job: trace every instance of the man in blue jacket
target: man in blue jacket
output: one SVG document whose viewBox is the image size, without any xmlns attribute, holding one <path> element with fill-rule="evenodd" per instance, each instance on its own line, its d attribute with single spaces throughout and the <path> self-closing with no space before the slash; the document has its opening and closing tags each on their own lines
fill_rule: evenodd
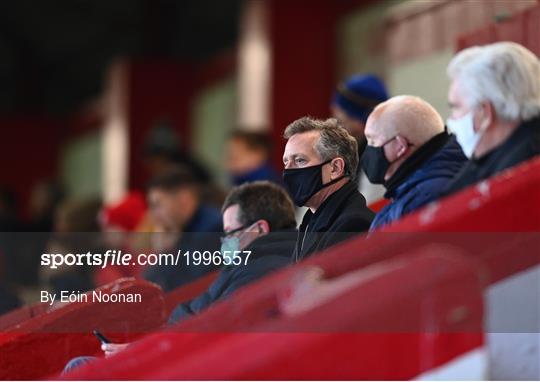
<svg viewBox="0 0 540 382">
<path fill-rule="evenodd" d="M 466 159 L 456 139 L 447 133 L 442 118 L 430 104 L 420 98 L 412 96 L 397 96 L 377 106 L 368 119 L 365 132 L 368 144 L 362 158 L 362 166 L 369 180 L 376 184 L 383 184 L 386 189 L 385 197 L 392 202 L 380 211 L 371 224 L 370 232 L 390 223 L 438 198 L 454 175 L 460 170 Z"/>
</svg>

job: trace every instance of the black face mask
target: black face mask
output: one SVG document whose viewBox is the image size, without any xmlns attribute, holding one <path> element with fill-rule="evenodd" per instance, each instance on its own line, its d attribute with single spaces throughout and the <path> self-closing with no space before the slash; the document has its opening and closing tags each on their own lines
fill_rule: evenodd
<svg viewBox="0 0 540 382">
<path fill-rule="evenodd" d="M 284 183 L 295 203 L 299 207 L 304 206 L 309 199 L 320 190 L 333 184 L 344 178 L 346 176 L 339 177 L 325 184 L 322 184 L 322 167 L 332 161 L 330 160 L 317 165 L 308 167 L 291 169 L 285 169 L 283 172 L 283 179 Z"/>
<path fill-rule="evenodd" d="M 367 145 L 362 156 L 361 162 L 362 168 L 366 174 L 369 181 L 374 184 L 384 184 L 384 178 L 390 164 L 386 157 L 384 153 L 384 146 L 376 147 Z"/>
</svg>

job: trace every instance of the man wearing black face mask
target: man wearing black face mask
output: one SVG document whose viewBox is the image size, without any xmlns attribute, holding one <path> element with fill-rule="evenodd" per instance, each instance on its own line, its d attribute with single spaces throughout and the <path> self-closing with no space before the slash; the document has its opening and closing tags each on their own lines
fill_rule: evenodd
<svg viewBox="0 0 540 382">
<path fill-rule="evenodd" d="M 283 157 L 284 167 L 283 180 L 297 206 L 305 206 L 309 208 L 304 217 L 299 229 L 299 233 L 293 260 L 298 261 L 318 251 L 322 250 L 368 229 L 375 214 L 367 208 L 365 199 L 358 191 L 354 181 L 357 173 L 358 159 L 357 142 L 345 129 L 340 126 L 336 119 L 320 120 L 305 117 L 291 123 L 285 130 L 284 136 L 287 141 Z"/>
<path fill-rule="evenodd" d="M 433 107 L 422 99 L 412 96 L 400 96 L 392 98 L 376 107 L 368 119 L 365 132 L 368 144 L 361 160 L 363 169 L 371 183 L 383 184 L 386 189 L 385 198 L 391 199 L 391 203 L 381 210 L 375 218 L 370 228 L 372 230 L 388 224 L 432 201 L 440 196 L 449 182 L 462 166 L 466 159 L 457 141 L 445 131 L 443 120 Z"/>
</svg>

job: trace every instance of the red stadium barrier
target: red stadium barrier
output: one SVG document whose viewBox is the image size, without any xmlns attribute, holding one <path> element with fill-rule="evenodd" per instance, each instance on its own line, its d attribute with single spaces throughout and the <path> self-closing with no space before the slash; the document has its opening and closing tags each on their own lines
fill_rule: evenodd
<svg viewBox="0 0 540 382">
<path fill-rule="evenodd" d="M 186 302 L 196 297 L 200 294 L 207 290 L 211 283 L 216 279 L 218 272 L 212 272 L 188 284 L 175 289 L 165 294 L 165 301 L 167 316 L 171 314 L 175 307 L 182 303 Z"/>
<path fill-rule="evenodd" d="M 11 311 L 0 316 L 0 332 L 5 330 L 15 325 L 37 316 L 44 313 L 48 311 L 50 307 L 48 304 L 42 303 L 38 303 L 30 305 L 24 306 L 17 309 Z"/>
<path fill-rule="evenodd" d="M 39 379 L 61 370 L 68 360 L 76 356 L 94 354 L 99 351 L 100 344 L 91 332 L 96 328 L 119 343 L 132 340 L 141 334 L 159 328 L 165 321 L 165 308 L 161 289 L 153 283 L 131 279 L 121 279 L 116 282 L 97 289 L 95 293 L 114 294 L 140 293 L 142 303 L 103 303 L 81 302 L 65 304 L 8 329 L 0 334 L 0 379 Z"/>
<path fill-rule="evenodd" d="M 383 199 L 378 200 L 370 204 L 368 207 L 370 209 L 374 212 L 377 213 L 383 208 L 390 203 L 390 200 L 388 199 L 383 198 Z"/>
<path fill-rule="evenodd" d="M 298 379 L 387 378 L 392 379 L 411 378 L 482 344 L 481 335 L 477 330 L 458 328 L 454 334 L 451 326 L 423 337 L 427 331 L 417 310 L 408 310 L 400 302 L 400 293 L 406 294 L 419 307 L 420 301 L 431 301 L 420 306 L 432 315 L 438 314 L 454 305 L 437 305 L 438 298 L 422 300 L 423 292 L 433 290 L 433 282 L 445 286 L 445 293 L 456 298 L 467 296 L 478 300 L 481 288 L 471 290 L 472 280 L 480 276 L 486 286 L 539 263 L 537 233 L 540 229 L 540 158 L 531 161 L 429 206 L 374 235 L 368 239 L 361 237 L 335 247 L 294 267 L 286 269 L 238 291 L 230 299 L 216 304 L 201 314 L 175 327 L 176 333 L 160 333 L 146 338 L 121 354 L 85 367 L 73 374 L 70 378 L 145 378 L 158 379 L 173 378 Z M 338 280 L 382 263 L 391 264 L 410 258 L 409 266 L 394 274 L 390 272 L 337 297 L 297 317 L 287 318 L 281 313 L 280 301 L 302 270 L 315 266 L 322 269 L 327 280 Z M 470 271 L 452 273 L 454 280 L 441 270 L 454 268 L 449 264 L 429 267 L 420 264 L 434 253 L 421 248 L 432 242 L 443 252 L 448 248 L 466 255 L 467 259 L 449 252 L 447 261 L 463 261 Z M 389 330 L 369 333 L 345 334 L 363 325 L 399 322 L 407 319 L 418 325 L 407 333 Z M 477 300 L 468 308 L 473 328 L 480 318 L 481 303 Z M 326 322 L 340 328 L 340 333 L 325 333 L 318 325 Z M 461 316 L 458 311 L 446 318 Z M 471 235 L 483 239 L 470 241 Z M 400 363 L 400 357 L 406 357 L 407 362 Z M 370 351 L 377 355 L 371 358 Z"/>
<path fill-rule="evenodd" d="M 462 256 L 447 249 L 433 256 L 433 249 L 424 249 L 415 253 L 376 265 L 378 276 L 365 278 L 374 269 L 366 269 L 352 275 L 353 283 L 328 302 L 302 313 L 262 323 L 249 333 L 220 334 L 212 333 L 166 333 L 146 338 L 128 351 L 75 372 L 69 378 L 205 379 L 397 379 L 409 378 L 437 366 L 462 353 L 482 344 L 482 288 L 476 267 Z M 133 362 L 129 368 L 123 367 L 128 362 Z M 425 274 L 423 278 L 417 277 L 418 273 Z M 191 346 L 196 340 L 197 346 Z"/>
</svg>

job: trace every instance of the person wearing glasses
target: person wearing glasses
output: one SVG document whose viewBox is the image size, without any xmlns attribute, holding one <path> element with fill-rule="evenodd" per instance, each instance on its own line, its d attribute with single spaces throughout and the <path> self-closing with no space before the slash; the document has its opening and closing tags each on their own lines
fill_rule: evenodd
<svg viewBox="0 0 540 382">
<path fill-rule="evenodd" d="M 285 190 L 276 184 L 266 181 L 258 181 L 244 184 L 232 189 L 225 201 L 222 208 L 224 232 L 222 239 L 221 251 L 224 265 L 221 269 L 217 278 L 206 291 L 194 299 L 175 308 L 169 319 L 169 323 L 173 323 L 200 312 L 215 302 L 228 297 L 235 291 L 243 286 L 263 277 L 267 274 L 291 263 L 291 255 L 294 249 L 297 234 L 296 230 L 295 209 L 292 201 Z"/>
<path fill-rule="evenodd" d="M 258 181 L 241 185 L 232 189 L 222 206 L 222 212 L 224 232 L 222 237 L 221 251 L 224 265 L 221 269 L 217 278 L 204 293 L 190 301 L 179 305 L 174 309 L 169 319 L 169 325 L 184 320 L 202 311 L 218 300 L 224 299 L 240 288 L 261 278 L 271 272 L 290 264 L 297 236 L 294 205 L 287 193 L 282 187 L 267 181 Z M 82 356 L 71 359 L 62 372 L 66 374 L 83 365 L 98 360 L 96 356 Z M 103 343 L 101 347 L 106 357 L 113 355 L 129 347 L 132 343 Z"/>
</svg>

